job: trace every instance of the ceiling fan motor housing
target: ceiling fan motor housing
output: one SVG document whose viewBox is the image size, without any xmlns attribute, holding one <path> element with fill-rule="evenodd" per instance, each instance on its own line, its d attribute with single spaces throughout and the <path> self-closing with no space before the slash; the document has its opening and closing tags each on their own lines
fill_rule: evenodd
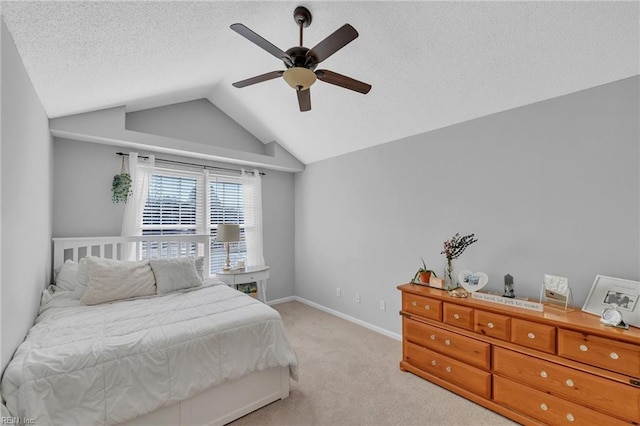
<svg viewBox="0 0 640 426">
<path fill-rule="evenodd" d="M 293 68 L 294 67 L 303 67 L 314 71 L 317 66 L 317 61 L 315 61 L 311 55 L 308 59 L 306 55 L 309 49 L 305 47 L 300 46 L 296 46 L 287 50 L 286 52 L 291 58 Z M 287 65 L 286 61 L 285 63 L 286 67 Z"/>
</svg>

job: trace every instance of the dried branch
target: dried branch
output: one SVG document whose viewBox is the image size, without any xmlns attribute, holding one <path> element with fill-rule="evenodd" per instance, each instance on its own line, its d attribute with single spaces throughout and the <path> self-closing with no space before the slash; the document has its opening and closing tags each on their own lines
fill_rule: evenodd
<svg viewBox="0 0 640 426">
<path fill-rule="evenodd" d="M 462 237 L 461 238 L 458 232 L 449 240 L 444 242 L 443 251 L 440 253 L 445 255 L 448 260 L 456 259 L 464 252 L 467 247 L 474 243 L 478 241 L 478 240 L 474 238 L 474 234 L 470 234 Z"/>
</svg>

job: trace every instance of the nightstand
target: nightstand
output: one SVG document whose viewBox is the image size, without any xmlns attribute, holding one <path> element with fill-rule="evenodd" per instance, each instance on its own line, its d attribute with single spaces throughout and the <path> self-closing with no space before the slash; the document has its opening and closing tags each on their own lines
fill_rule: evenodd
<svg viewBox="0 0 640 426">
<path fill-rule="evenodd" d="M 269 277 L 270 266 L 254 266 L 234 270 L 224 271 L 216 271 L 216 277 L 228 285 L 235 287 L 241 284 L 246 284 L 256 282 L 258 289 L 258 299 L 265 303 L 267 302 L 266 291 L 266 282 Z"/>
</svg>

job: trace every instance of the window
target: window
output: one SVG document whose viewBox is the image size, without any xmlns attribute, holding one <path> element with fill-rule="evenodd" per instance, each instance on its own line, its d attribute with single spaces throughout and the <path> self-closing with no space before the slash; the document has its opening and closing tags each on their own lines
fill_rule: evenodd
<svg viewBox="0 0 640 426">
<path fill-rule="evenodd" d="M 244 231 L 243 192 L 240 177 L 215 174 L 207 172 L 199 173 L 156 168 L 151 178 L 147 200 L 143 212 L 142 235 L 211 234 L 211 274 L 224 266 L 226 255 L 224 244 L 215 242 L 217 223 L 232 223 L 240 225 L 241 242 L 230 244 L 230 256 L 232 264 L 241 259 L 246 259 L 246 245 L 244 239 Z M 152 250 L 151 256 L 155 250 L 166 250 L 166 247 L 147 247 L 142 250 Z"/>
<path fill-rule="evenodd" d="M 166 171 L 167 172 L 154 173 L 150 181 L 148 195 L 143 214 L 143 221 L 142 225 L 143 235 L 161 235 L 196 234 L 198 225 L 197 221 L 198 211 L 202 204 L 201 188 L 199 188 L 197 176 L 180 175 Z"/>
<path fill-rule="evenodd" d="M 215 243 L 217 223 L 225 223 L 238 224 L 240 227 L 240 242 L 230 244 L 230 257 L 231 265 L 234 265 L 237 260 L 246 259 L 246 246 L 244 230 L 243 192 L 240 177 L 217 175 L 210 175 L 208 181 L 209 194 L 210 232 L 212 238 L 211 259 L 212 271 L 219 270 L 224 266 L 226 258 L 226 252 L 224 247 L 224 243 Z"/>
</svg>

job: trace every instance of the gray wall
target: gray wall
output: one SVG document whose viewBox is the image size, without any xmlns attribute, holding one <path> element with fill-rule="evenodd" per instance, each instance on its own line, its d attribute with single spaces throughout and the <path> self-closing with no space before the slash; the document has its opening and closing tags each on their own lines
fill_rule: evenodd
<svg viewBox="0 0 640 426">
<path fill-rule="evenodd" d="M 503 275 L 514 275 L 516 295 L 538 298 L 543 273 L 567 276 L 574 293 L 574 304 L 582 307 L 596 274 L 637 280 L 639 276 L 640 217 L 639 212 L 639 78 L 636 77 L 512 110 L 309 165 L 295 178 L 295 291 L 298 296 L 399 334 L 400 295 L 395 286 L 408 281 L 420 265 L 420 256 L 439 274 L 444 270 L 443 242 L 455 233 L 475 233 L 478 239 L 456 262 L 456 268 L 487 272 L 490 280 L 487 291 L 503 292 Z M 387 301 L 387 311 L 379 311 L 379 300 Z M 355 293 L 361 293 L 361 304 L 355 304 Z M 336 287 L 342 287 L 342 298 L 336 297 Z"/>
<path fill-rule="evenodd" d="M 115 155 L 122 148 L 98 144 L 61 139 L 55 138 L 53 151 L 54 167 L 53 236 L 58 237 L 97 236 L 120 235 L 124 204 L 112 204 L 111 199 L 111 182 L 114 174 L 120 171 L 120 157 Z M 268 282 L 268 296 L 269 300 L 292 296 L 294 292 L 293 253 L 294 179 L 291 173 L 266 170 L 266 175 L 262 176 L 263 194 L 264 255 L 266 263 L 271 267 L 271 276 Z M 158 158 L 171 159 L 194 163 L 193 159 L 157 154 Z M 197 160 L 199 164 L 217 165 L 214 163 Z M 217 164 L 228 168 L 229 164 Z"/>
<path fill-rule="evenodd" d="M 3 371 L 15 350 L 36 318 L 41 293 L 49 282 L 51 259 L 51 175 L 52 143 L 48 127 L 48 119 L 37 96 L 4 22 L 1 25 L 1 117 L 2 123 L 0 143 L 1 159 L 1 287 L 1 367 Z"/>
<path fill-rule="evenodd" d="M 125 125 L 127 130 L 198 142 L 209 145 L 260 154 L 265 154 L 265 146 L 256 138 L 207 99 L 201 99 L 192 101 L 139 111 L 127 113 Z"/>
</svg>

